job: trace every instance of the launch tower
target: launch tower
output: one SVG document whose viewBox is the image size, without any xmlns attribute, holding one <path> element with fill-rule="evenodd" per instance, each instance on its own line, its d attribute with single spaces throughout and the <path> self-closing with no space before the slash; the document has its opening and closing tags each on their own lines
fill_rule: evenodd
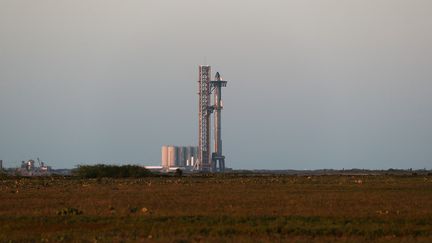
<svg viewBox="0 0 432 243">
<path fill-rule="evenodd" d="M 199 66 L 199 78 L 198 82 L 199 88 L 198 92 L 199 98 L 199 126 L 198 149 L 198 160 L 196 166 L 199 171 L 211 171 L 210 145 L 210 116 L 212 111 L 212 107 L 210 105 L 210 99 L 211 89 L 210 84 L 211 66 Z"/>
<path fill-rule="evenodd" d="M 221 97 L 221 93 L 222 87 L 226 87 L 228 81 L 223 81 L 218 72 L 215 77 L 215 80 L 211 81 L 211 66 L 203 65 L 199 67 L 198 93 L 199 97 L 199 126 L 198 149 L 198 160 L 195 166 L 197 170 L 207 172 L 223 172 L 225 169 L 225 157 L 222 153 L 221 124 L 221 112 L 223 107 Z M 210 127 L 211 119 L 209 118 L 214 111 L 214 152 L 211 154 L 210 141 L 211 134 Z M 214 90 L 213 106 L 211 104 L 211 95 Z"/>
</svg>

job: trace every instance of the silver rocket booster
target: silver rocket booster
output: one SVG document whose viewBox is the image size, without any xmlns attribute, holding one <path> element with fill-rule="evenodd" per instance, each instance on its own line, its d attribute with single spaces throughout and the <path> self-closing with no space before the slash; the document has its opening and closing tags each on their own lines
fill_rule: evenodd
<svg viewBox="0 0 432 243">
<path fill-rule="evenodd" d="M 225 168 L 225 157 L 222 152 L 222 141 L 221 134 L 222 130 L 221 123 L 221 112 L 223 108 L 222 103 L 222 87 L 226 87 L 227 81 L 223 81 L 218 71 L 215 76 L 215 81 L 212 81 L 212 85 L 214 88 L 214 107 L 213 105 L 214 113 L 214 151 L 212 155 L 212 166 L 214 171 L 224 172 Z"/>
<path fill-rule="evenodd" d="M 223 108 L 221 102 L 221 92 L 222 90 L 220 85 L 215 86 L 214 97 L 214 103 L 215 101 L 214 109 L 214 151 L 217 156 L 222 156 L 222 149 L 221 128 L 221 111 Z M 220 82 L 221 78 L 219 72 L 217 72 L 215 76 L 215 81 Z"/>
</svg>

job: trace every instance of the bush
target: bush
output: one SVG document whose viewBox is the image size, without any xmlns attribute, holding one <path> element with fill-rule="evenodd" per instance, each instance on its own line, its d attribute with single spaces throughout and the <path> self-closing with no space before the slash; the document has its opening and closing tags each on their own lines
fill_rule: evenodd
<svg viewBox="0 0 432 243">
<path fill-rule="evenodd" d="M 181 177 L 183 173 L 184 172 L 180 169 L 176 169 L 175 172 L 175 176 Z"/>
<path fill-rule="evenodd" d="M 81 165 L 72 171 L 73 175 L 84 178 L 104 178 L 102 177 L 111 178 L 136 178 L 150 176 L 151 172 L 143 167 L 135 165 L 122 165 L 124 166 L 110 165 L 99 164 L 95 165 Z"/>
<path fill-rule="evenodd" d="M 82 211 L 75 208 L 64 208 L 62 209 L 61 209 L 57 211 L 57 215 L 64 216 L 76 215 L 80 215 L 84 213 Z"/>
<path fill-rule="evenodd" d="M 0 170 L 0 179 L 8 179 L 10 176 Z"/>
</svg>

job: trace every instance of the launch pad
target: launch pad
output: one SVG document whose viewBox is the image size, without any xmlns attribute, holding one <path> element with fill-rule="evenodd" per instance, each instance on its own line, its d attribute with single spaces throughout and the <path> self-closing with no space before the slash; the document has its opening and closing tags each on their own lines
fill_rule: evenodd
<svg viewBox="0 0 432 243">
<path fill-rule="evenodd" d="M 221 119 L 221 112 L 223 108 L 222 97 L 222 87 L 226 87 L 227 81 L 223 80 L 218 72 L 216 73 L 214 81 L 210 79 L 211 75 L 211 67 L 207 65 L 200 65 L 199 68 L 198 93 L 199 99 L 199 111 L 198 150 L 198 156 L 195 168 L 196 170 L 206 172 L 225 172 L 225 157 L 222 153 L 222 140 L 221 136 L 222 132 Z M 211 133 L 210 126 L 212 113 L 214 116 L 214 126 L 213 130 L 214 144 L 214 152 L 211 153 L 210 143 Z M 213 92 L 213 104 L 211 104 L 211 95 Z"/>
<path fill-rule="evenodd" d="M 168 171 L 174 169 L 181 168 L 188 171 L 209 172 L 225 172 L 225 157 L 222 152 L 222 129 L 221 114 L 223 109 L 222 94 L 222 87 L 227 87 L 227 81 L 223 80 L 218 71 L 216 74 L 214 80 L 211 80 L 211 67 L 207 65 L 199 65 L 198 92 L 198 147 L 190 146 L 185 146 L 163 145 L 162 148 L 161 167 L 163 171 Z M 211 130 L 212 114 L 213 116 L 213 130 L 214 148 L 212 153 L 211 146 Z"/>
</svg>

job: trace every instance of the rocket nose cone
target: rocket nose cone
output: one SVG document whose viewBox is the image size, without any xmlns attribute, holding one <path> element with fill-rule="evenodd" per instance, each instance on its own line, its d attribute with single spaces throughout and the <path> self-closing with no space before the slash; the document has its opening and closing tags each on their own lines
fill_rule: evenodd
<svg viewBox="0 0 432 243">
<path fill-rule="evenodd" d="M 215 76 L 215 77 L 218 81 L 220 79 L 220 75 L 218 71 Z"/>
</svg>

